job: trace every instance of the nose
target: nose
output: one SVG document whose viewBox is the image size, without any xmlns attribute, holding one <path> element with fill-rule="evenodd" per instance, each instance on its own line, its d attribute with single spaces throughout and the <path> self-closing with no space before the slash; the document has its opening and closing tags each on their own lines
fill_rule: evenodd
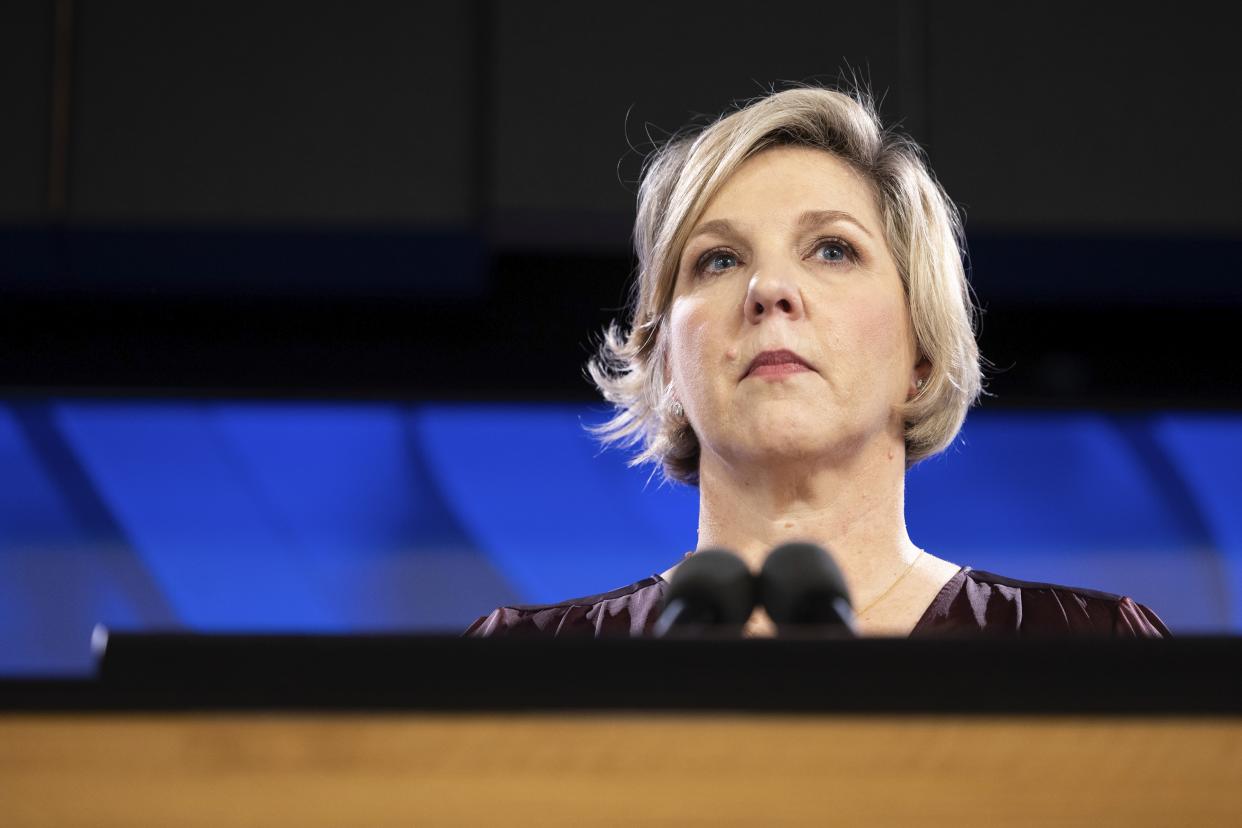
<svg viewBox="0 0 1242 828">
<path fill-rule="evenodd" d="M 745 319 L 755 325 L 768 316 L 783 316 L 791 321 L 801 319 L 804 314 L 804 309 L 800 292 L 795 284 L 789 280 L 776 275 L 768 276 L 757 272 L 750 280 L 745 301 Z"/>
</svg>

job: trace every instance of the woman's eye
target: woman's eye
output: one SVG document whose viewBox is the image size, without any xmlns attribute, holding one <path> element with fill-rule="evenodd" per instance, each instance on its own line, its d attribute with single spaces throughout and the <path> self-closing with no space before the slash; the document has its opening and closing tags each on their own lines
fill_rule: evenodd
<svg viewBox="0 0 1242 828">
<path fill-rule="evenodd" d="M 721 273 L 726 270 L 739 266 L 740 260 L 736 255 L 726 250 L 713 250 L 703 255 L 696 263 L 695 272 L 701 274 Z M 834 265 L 841 264 L 855 260 L 855 255 L 851 247 L 847 243 L 836 240 L 826 240 L 820 242 L 816 248 L 816 252 L 823 262 Z"/>
<path fill-rule="evenodd" d="M 831 241 L 821 243 L 817 249 L 817 252 L 821 253 L 821 259 L 826 262 L 835 263 L 845 262 L 852 258 L 850 249 L 843 243 Z"/>
<path fill-rule="evenodd" d="M 713 251 L 706 255 L 699 261 L 698 272 L 719 272 L 737 265 L 737 257 L 732 254 L 725 251 Z"/>
</svg>

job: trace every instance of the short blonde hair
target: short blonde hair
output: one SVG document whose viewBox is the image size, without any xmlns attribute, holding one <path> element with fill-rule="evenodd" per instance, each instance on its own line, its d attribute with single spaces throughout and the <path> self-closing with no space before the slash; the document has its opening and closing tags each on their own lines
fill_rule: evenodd
<svg viewBox="0 0 1242 828">
<path fill-rule="evenodd" d="M 665 372 L 666 326 L 680 260 L 687 238 L 711 198 L 742 163 L 764 149 L 784 144 L 822 149 L 852 165 L 874 188 L 886 238 L 905 288 L 917 349 L 932 365 L 926 386 L 902 407 L 907 468 L 948 448 L 959 432 L 969 408 L 984 391 L 975 331 L 976 310 L 963 265 L 964 238 L 959 212 L 928 168 L 922 151 L 912 139 L 882 126 L 870 97 L 862 91 L 847 93 L 818 87 L 796 87 L 757 98 L 707 126 L 677 133 L 647 158 L 642 172 L 634 237 L 638 266 L 625 330 L 615 320 L 604 333 L 598 353 L 587 365 L 588 374 L 616 411 L 609 421 L 590 430 L 606 445 L 641 447 L 629 464 L 659 463 L 666 478 L 697 486 L 700 447 L 691 425 L 672 414 L 673 391 Z"/>
</svg>

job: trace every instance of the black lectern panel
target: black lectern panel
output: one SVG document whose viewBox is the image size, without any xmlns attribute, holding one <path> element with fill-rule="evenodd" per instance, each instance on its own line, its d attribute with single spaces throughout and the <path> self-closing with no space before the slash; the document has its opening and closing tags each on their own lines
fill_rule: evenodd
<svg viewBox="0 0 1242 828">
<path fill-rule="evenodd" d="M 994 714 L 1037 713 L 1237 715 L 1242 712 L 1242 638 L 1218 637 L 1118 641 L 1094 639 L 994 640 L 974 639 L 912 640 L 900 639 L 821 640 L 483 639 L 395 635 L 345 636 L 143 635 L 110 634 L 97 678 L 89 681 L 0 681 L 0 709 L 193 710 L 417 710 L 427 711 L 644 710 Z"/>
</svg>

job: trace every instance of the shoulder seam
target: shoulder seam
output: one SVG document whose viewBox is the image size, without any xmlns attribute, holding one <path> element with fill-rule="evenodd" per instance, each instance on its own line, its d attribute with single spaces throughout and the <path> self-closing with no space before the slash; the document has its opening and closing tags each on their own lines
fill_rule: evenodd
<svg viewBox="0 0 1242 828">
<path fill-rule="evenodd" d="M 595 606 L 606 601 L 631 595 L 641 589 L 648 588 L 660 583 L 650 576 L 634 583 L 599 594 L 578 597 L 555 603 L 541 604 L 503 605 L 497 609 L 508 609 L 523 612 L 536 612 L 554 609 Z"/>
<path fill-rule="evenodd" d="M 1090 588 L 1050 583 L 1029 581 L 1002 576 L 991 572 L 980 570 L 972 570 L 973 574 L 985 576 L 977 579 L 982 582 L 1023 589 L 1043 589 L 1067 592 L 1082 596 L 1106 601 L 1115 604 L 1127 596 Z"/>
</svg>

